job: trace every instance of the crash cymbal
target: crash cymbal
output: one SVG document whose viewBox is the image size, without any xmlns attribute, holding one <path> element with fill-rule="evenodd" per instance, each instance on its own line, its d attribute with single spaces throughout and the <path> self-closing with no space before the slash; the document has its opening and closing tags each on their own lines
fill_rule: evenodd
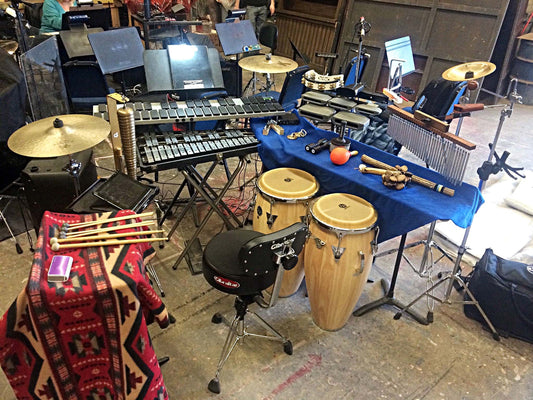
<svg viewBox="0 0 533 400">
<path fill-rule="evenodd" d="M 6 51 L 11 55 L 16 51 L 18 47 L 18 43 L 16 41 L 10 40 L 0 40 L 0 48 L 4 49 Z"/>
<path fill-rule="evenodd" d="M 495 71 L 496 67 L 493 63 L 489 62 L 480 61 L 476 62 L 470 62 L 458 65 L 450 68 L 442 73 L 442 78 L 449 81 L 463 81 L 477 79 L 488 75 Z"/>
<path fill-rule="evenodd" d="M 73 114 L 45 118 L 31 123 L 20 128 L 11 135 L 8 140 L 8 147 L 14 152 L 21 155 L 34 158 L 40 158 L 55 157 L 72 154 L 78 152 L 91 148 L 106 138 L 110 132 L 110 126 L 108 122 L 100 118 L 87 115 Z"/>
<path fill-rule="evenodd" d="M 258 55 L 242 58 L 239 62 L 239 66 L 243 69 L 254 72 L 261 73 L 284 73 L 289 72 L 297 68 L 298 64 L 294 61 L 288 58 L 272 55 Z"/>
</svg>

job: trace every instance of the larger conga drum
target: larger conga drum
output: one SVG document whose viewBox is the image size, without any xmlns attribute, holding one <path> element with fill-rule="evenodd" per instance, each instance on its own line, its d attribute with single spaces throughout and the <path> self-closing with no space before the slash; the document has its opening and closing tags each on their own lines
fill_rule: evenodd
<svg viewBox="0 0 533 400">
<path fill-rule="evenodd" d="M 311 236 L 307 244 L 304 259 L 306 282 L 311 309 L 312 317 L 316 325 L 325 330 L 334 331 L 344 327 L 362 292 L 371 268 L 378 235 L 377 220 L 377 213 L 371 204 L 363 199 L 350 194 L 335 193 L 319 197 L 310 206 L 309 228 Z"/>
<path fill-rule="evenodd" d="M 305 171 L 293 168 L 277 168 L 265 172 L 257 180 L 257 193 L 254 211 L 253 230 L 268 234 L 287 227 L 297 222 L 302 222 L 306 218 L 310 199 L 317 193 L 319 186 L 315 178 Z M 285 271 L 279 293 L 279 297 L 289 297 L 297 291 L 304 277 L 303 257 L 300 253 L 299 261 L 293 269 Z"/>
</svg>

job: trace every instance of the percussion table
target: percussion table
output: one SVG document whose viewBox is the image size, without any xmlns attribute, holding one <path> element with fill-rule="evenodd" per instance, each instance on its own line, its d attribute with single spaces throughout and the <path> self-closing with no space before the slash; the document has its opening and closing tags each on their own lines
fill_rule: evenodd
<svg viewBox="0 0 533 400">
<path fill-rule="evenodd" d="M 319 195 L 330 193 L 347 193 L 356 195 L 370 202 L 378 212 L 378 225 L 380 229 L 378 243 L 398 236 L 402 236 L 391 284 L 385 297 L 369 307 L 364 306 L 356 312 L 360 315 L 378 305 L 385 304 L 399 305 L 393 296 L 395 282 L 407 233 L 436 220 L 451 220 L 460 227 L 465 228 L 470 225 L 476 212 L 483 202 L 479 188 L 466 184 L 454 187 L 439 173 L 409 162 L 401 158 L 356 141 L 351 141 L 350 150 L 358 150 L 359 154 L 350 158 L 346 164 L 339 166 L 332 163 L 329 158 L 329 152 L 325 150 L 315 155 L 305 151 L 305 144 L 315 143 L 321 138 L 331 139 L 337 136 L 335 133 L 317 128 L 301 116 L 299 125 L 284 125 L 285 135 L 281 136 L 272 132 L 266 136 L 262 134 L 266 119 L 253 119 L 251 125 L 260 143 L 258 152 L 266 169 L 285 167 L 297 168 L 310 173 L 316 178 L 320 186 Z M 390 165 L 407 165 L 410 171 L 416 175 L 448 187 L 455 189 L 455 195 L 451 197 L 415 184 L 410 184 L 400 192 L 383 186 L 380 175 L 363 174 L 358 171 L 362 153 Z M 294 140 L 288 140 L 287 135 L 304 129 L 308 132 L 305 137 Z M 409 312 L 418 321 L 427 325 L 426 319 Z"/>
<path fill-rule="evenodd" d="M 0 356 L 2 368 L 18 398 L 81 399 L 95 398 L 134 399 L 168 399 L 159 364 L 148 333 L 147 324 L 156 319 L 161 327 L 169 326 L 169 316 L 166 308 L 150 285 L 145 275 L 144 262 L 155 252 L 148 243 L 128 244 L 117 246 L 78 248 L 52 252 L 48 241 L 64 222 L 73 223 L 130 214 L 128 209 L 114 213 L 80 215 L 45 212 L 27 285 L 0 320 Z M 51 260 L 55 254 L 72 256 L 73 262 L 69 280 L 62 282 L 49 282 L 47 276 Z"/>
</svg>

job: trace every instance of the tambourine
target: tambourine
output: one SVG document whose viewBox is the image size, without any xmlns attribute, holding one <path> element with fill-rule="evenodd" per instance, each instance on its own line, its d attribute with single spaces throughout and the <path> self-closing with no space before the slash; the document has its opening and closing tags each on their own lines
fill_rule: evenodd
<svg viewBox="0 0 533 400">
<path fill-rule="evenodd" d="M 342 74 L 336 75 L 322 75 L 317 73 L 313 70 L 309 70 L 303 75 L 302 82 L 305 87 L 315 90 L 321 91 L 330 90 L 334 90 L 344 85 L 344 77 Z"/>
</svg>

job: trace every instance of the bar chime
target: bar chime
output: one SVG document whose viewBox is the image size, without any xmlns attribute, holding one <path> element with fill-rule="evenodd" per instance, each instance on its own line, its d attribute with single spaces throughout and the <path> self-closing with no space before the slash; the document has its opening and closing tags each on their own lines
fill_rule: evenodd
<svg viewBox="0 0 533 400">
<path fill-rule="evenodd" d="M 426 114 L 418 111 L 412 114 L 393 105 L 388 107 L 391 113 L 388 125 L 388 134 L 426 163 L 428 167 L 433 169 L 440 173 L 454 185 L 460 185 L 463 180 L 471 151 L 475 149 L 476 145 L 461 137 L 448 133 L 448 124 Z"/>
</svg>

